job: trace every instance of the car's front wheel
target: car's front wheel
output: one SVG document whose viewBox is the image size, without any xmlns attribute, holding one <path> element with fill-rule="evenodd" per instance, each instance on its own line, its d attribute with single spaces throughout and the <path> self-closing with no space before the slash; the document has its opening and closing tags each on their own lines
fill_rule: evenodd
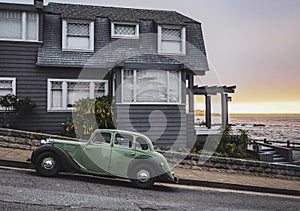
<svg viewBox="0 0 300 211">
<path fill-rule="evenodd" d="M 155 181 L 154 170 L 149 166 L 141 164 L 138 164 L 138 165 L 134 167 L 131 173 L 131 180 L 134 186 L 138 188 L 148 188 L 152 187 Z"/>
<path fill-rule="evenodd" d="M 58 173 L 60 166 L 60 164 L 57 155 L 52 152 L 43 152 L 45 153 L 41 153 L 37 158 L 35 164 L 35 168 L 38 174 L 42 176 L 46 176 L 51 177 L 49 176 L 54 176 Z"/>
</svg>

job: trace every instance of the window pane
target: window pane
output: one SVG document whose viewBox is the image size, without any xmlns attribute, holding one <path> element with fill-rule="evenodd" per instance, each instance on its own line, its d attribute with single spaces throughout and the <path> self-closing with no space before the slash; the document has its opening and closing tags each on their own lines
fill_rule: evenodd
<svg viewBox="0 0 300 211">
<path fill-rule="evenodd" d="M 137 85 L 136 90 L 137 94 L 136 99 L 137 102 L 167 102 L 167 71 L 155 70 L 144 70 L 140 71 L 137 71 Z"/>
<path fill-rule="evenodd" d="M 180 92 L 180 80 L 179 76 L 180 76 L 179 72 L 175 71 L 170 71 L 169 74 L 169 102 L 179 102 Z"/>
<path fill-rule="evenodd" d="M 76 36 L 89 36 L 89 24 L 87 23 L 68 23 L 67 26 L 67 35 Z"/>
<path fill-rule="evenodd" d="M 62 108 L 62 82 L 52 82 L 52 102 L 51 107 L 54 108 Z"/>
<path fill-rule="evenodd" d="M 8 80 L 0 80 L 0 96 L 4 96 L 10 93 L 13 93 L 12 81 Z"/>
<path fill-rule="evenodd" d="M 163 40 L 167 40 L 180 41 L 181 39 L 181 29 L 175 29 L 163 28 L 162 31 L 162 38 Z"/>
<path fill-rule="evenodd" d="M 181 42 L 175 41 L 162 41 L 161 45 L 162 51 L 162 52 L 167 53 L 181 53 Z"/>
<path fill-rule="evenodd" d="M 35 13 L 29 12 L 31 13 L 27 13 L 27 33 L 26 38 L 29 40 L 35 40 L 39 39 L 37 37 L 37 28 L 38 30 L 37 21 L 37 14 Z"/>
<path fill-rule="evenodd" d="M 74 107 L 77 100 L 84 98 L 88 98 L 89 96 L 89 89 L 90 83 L 88 82 L 68 82 L 67 84 L 68 88 L 67 107 Z"/>
<path fill-rule="evenodd" d="M 116 134 L 114 144 L 118 146 L 120 146 L 126 148 L 130 148 L 132 147 L 133 137 L 131 135 L 121 134 Z"/>
<path fill-rule="evenodd" d="M 70 49 L 84 49 L 88 50 L 89 48 L 89 38 L 87 37 L 67 37 L 67 48 Z"/>
<path fill-rule="evenodd" d="M 133 94 L 134 84 L 134 71 L 132 70 L 124 70 L 123 75 L 123 101 L 126 102 L 133 102 L 134 100 Z"/>
<path fill-rule="evenodd" d="M 115 24 L 114 27 L 114 33 L 117 35 L 126 35 L 131 36 L 136 35 L 136 25 L 129 25 L 119 24 Z"/>
<path fill-rule="evenodd" d="M 22 39 L 22 13 L 17 11 L 6 11 L 0 10 L 0 38 L 15 39 Z"/>
<path fill-rule="evenodd" d="M 141 150 L 148 150 L 148 145 L 146 141 L 142 138 L 138 137 L 137 139 L 136 137 L 136 149 Z"/>
<path fill-rule="evenodd" d="M 105 95 L 105 83 L 103 82 L 99 82 L 97 83 L 96 81 L 95 86 L 95 91 L 94 89 L 95 97 L 96 98 L 101 97 Z"/>
<path fill-rule="evenodd" d="M 5 89 L 12 90 L 12 81 L 8 80 L 0 80 L 0 89 Z"/>
<path fill-rule="evenodd" d="M 102 133 L 98 132 L 100 133 L 96 133 L 93 139 L 93 143 L 98 144 L 110 143 L 111 139 L 111 134 L 109 133 Z"/>
</svg>

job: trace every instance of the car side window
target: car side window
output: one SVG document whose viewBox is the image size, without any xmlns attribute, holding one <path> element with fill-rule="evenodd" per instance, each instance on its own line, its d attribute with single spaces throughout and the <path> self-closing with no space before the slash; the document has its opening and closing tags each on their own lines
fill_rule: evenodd
<svg viewBox="0 0 300 211">
<path fill-rule="evenodd" d="M 111 139 L 111 133 L 99 132 L 100 133 L 96 133 L 93 139 L 93 143 L 95 144 L 99 144 L 110 143 Z"/>
<path fill-rule="evenodd" d="M 141 150 L 145 150 L 145 151 L 149 149 L 147 148 L 149 148 L 147 143 L 146 140 L 142 139 L 144 138 L 137 137 L 136 140 L 136 149 Z"/>
<path fill-rule="evenodd" d="M 124 134 L 117 133 L 115 136 L 115 138 L 114 145 L 115 145 L 126 148 L 131 148 L 132 146 L 133 140 L 133 136 Z"/>
</svg>

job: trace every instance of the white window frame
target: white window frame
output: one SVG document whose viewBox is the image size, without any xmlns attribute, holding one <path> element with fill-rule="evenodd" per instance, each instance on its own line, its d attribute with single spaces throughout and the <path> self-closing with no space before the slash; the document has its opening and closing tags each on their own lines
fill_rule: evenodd
<svg viewBox="0 0 300 211">
<path fill-rule="evenodd" d="M 62 20 L 62 51 L 81 51 L 94 52 L 94 21 L 76 20 Z M 77 49 L 67 48 L 67 24 L 69 23 L 82 23 L 89 24 L 89 48 L 81 49 Z"/>
<path fill-rule="evenodd" d="M 173 26 L 159 25 L 158 28 L 158 52 L 159 54 L 176 55 L 186 55 L 186 28 L 184 27 Z M 164 52 L 162 49 L 162 30 L 163 28 L 176 29 L 181 29 L 181 52 L 179 53 L 172 53 Z"/>
<path fill-rule="evenodd" d="M 182 78 L 182 74 L 179 70 L 178 73 L 178 81 L 179 97 L 179 101 L 177 102 L 169 102 L 169 89 L 170 90 L 169 86 L 170 82 L 169 83 L 170 78 L 169 76 L 170 70 L 160 70 L 163 71 L 167 71 L 167 100 L 168 102 L 136 102 L 136 94 L 137 76 L 137 70 L 133 70 L 133 75 L 134 73 L 133 80 L 133 96 L 134 102 L 126 102 L 125 103 L 123 94 L 124 90 L 124 70 L 128 70 L 126 69 L 122 69 L 121 74 L 122 91 L 121 92 L 121 104 L 149 104 L 151 105 L 156 104 L 161 105 L 159 104 L 168 105 L 177 105 L 182 104 L 182 81 L 181 83 Z"/>
<path fill-rule="evenodd" d="M 105 83 L 105 91 L 104 96 L 107 96 L 108 94 L 108 80 L 88 80 L 68 79 L 51 79 L 49 78 L 47 82 L 47 111 L 50 112 L 70 112 L 74 110 L 76 108 L 72 107 L 73 108 L 67 107 L 67 102 L 68 90 L 67 83 L 70 82 L 89 82 L 89 98 L 94 99 L 95 95 L 94 91 L 95 83 Z M 62 108 L 53 108 L 51 107 L 52 101 L 52 82 L 62 82 Z"/>
<path fill-rule="evenodd" d="M 112 22 L 111 25 L 111 37 L 114 38 L 118 38 L 135 39 L 139 39 L 139 25 L 138 23 L 134 23 L 118 22 Z M 129 35 L 115 34 L 115 25 L 119 25 L 117 24 L 124 25 L 135 26 L 135 35 Z"/>
<path fill-rule="evenodd" d="M 7 94 L 11 94 L 16 95 L 16 78 L 10 78 L 4 77 L 0 77 L 0 80 L 3 81 L 11 81 L 12 83 L 12 92 L 11 93 L 7 93 Z M 0 106 L 0 111 L 4 111 L 5 109 Z"/>
<path fill-rule="evenodd" d="M 27 16 L 28 12 L 16 11 L 14 12 L 21 12 L 22 14 L 22 32 L 21 30 L 22 35 L 21 39 L 2 38 L 0 38 L 1 41 L 11 41 L 34 42 L 40 42 L 39 39 L 39 15 L 40 14 L 36 13 L 36 17 L 37 23 L 36 21 L 37 26 L 37 30 L 36 35 L 37 39 L 35 40 L 30 40 L 26 38 L 27 32 Z M 6 11 L 12 11 L 10 10 L 3 10 Z"/>
</svg>

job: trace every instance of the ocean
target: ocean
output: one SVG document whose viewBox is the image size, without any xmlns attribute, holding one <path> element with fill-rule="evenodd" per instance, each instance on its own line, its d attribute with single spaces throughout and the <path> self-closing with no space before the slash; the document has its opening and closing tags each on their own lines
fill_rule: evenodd
<svg viewBox="0 0 300 211">
<path fill-rule="evenodd" d="M 229 123 L 232 124 L 233 133 L 237 133 L 238 129 L 248 130 L 251 138 L 257 140 L 277 141 L 284 142 L 288 141 L 300 144 L 300 114 L 231 114 L 229 117 Z M 213 125 L 221 125 L 221 116 L 212 116 L 212 121 Z M 206 118 L 202 116 L 196 116 L 196 119 L 202 121 Z"/>
<path fill-rule="evenodd" d="M 238 129 L 243 129 L 248 130 L 250 135 L 252 139 L 262 140 L 266 139 L 268 141 L 282 141 L 286 142 L 288 141 L 298 143 L 300 144 L 300 114 L 233 114 L 235 115 L 230 115 L 229 119 L 229 123 L 233 125 L 232 128 L 235 132 Z"/>
</svg>

